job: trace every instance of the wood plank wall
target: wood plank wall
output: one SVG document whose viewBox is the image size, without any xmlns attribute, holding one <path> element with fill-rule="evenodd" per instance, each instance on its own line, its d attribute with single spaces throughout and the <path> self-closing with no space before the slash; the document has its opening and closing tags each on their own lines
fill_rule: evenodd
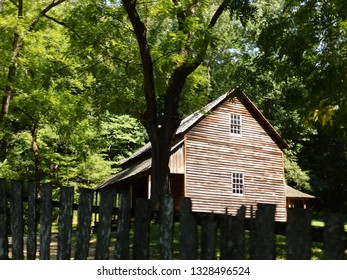
<svg viewBox="0 0 347 280">
<path fill-rule="evenodd" d="M 286 209 L 284 189 L 284 173 L 283 154 L 281 150 L 262 126 L 239 100 L 234 98 L 227 100 L 188 132 L 186 136 L 186 196 L 192 198 L 193 211 L 202 211 L 219 213 L 225 212 L 226 208 L 234 215 L 241 205 L 246 205 L 248 216 L 250 207 L 259 203 L 271 203 L 276 204 L 276 221 L 286 221 Z M 245 191 L 243 195 L 236 195 L 232 193 L 232 172 L 239 172 L 244 174 Z M 230 113 L 242 114 L 242 135 L 234 135 L 230 133 Z"/>
</svg>

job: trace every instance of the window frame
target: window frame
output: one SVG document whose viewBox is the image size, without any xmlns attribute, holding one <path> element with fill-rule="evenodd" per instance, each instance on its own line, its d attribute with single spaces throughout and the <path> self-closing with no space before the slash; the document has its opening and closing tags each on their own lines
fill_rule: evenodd
<svg viewBox="0 0 347 280">
<path fill-rule="evenodd" d="M 242 134 L 242 115 L 240 114 L 230 113 L 229 118 L 229 130 L 231 135 L 236 136 L 241 136 Z"/>
<path fill-rule="evenodd" d="M 239 172 L 233 171 L 231 174 L 231 191 L 233 195 L 239 196 L 243 196 L 245 193 L 245 177 L 243 172 Z"/>
</svg>

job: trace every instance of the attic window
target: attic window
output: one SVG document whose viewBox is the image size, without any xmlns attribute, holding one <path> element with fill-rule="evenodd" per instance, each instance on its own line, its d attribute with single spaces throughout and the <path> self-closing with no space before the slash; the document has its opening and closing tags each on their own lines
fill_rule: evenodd
<svg viewBox="0 0 347 280">
<path fill-rule="evenodd" d="M 230 130 L 231 134 L 240 135 L 241 133 L 241 115 L 234 114 L 230 114 Z"/>
<path fill-rule="evenodd" d="M 233 194 L 242 195 L 244 194 L 244 178 L 243 173 L 232 173 L 232 192 Z"/>
</svg>

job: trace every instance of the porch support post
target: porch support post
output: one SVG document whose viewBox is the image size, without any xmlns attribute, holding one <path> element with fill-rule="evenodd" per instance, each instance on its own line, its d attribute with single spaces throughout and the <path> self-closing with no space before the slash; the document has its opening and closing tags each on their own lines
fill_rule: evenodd
<svg viewBox="0 0 347 280">
<path fill-rule="evenodd" d="M 148 199 L 152 198 L 151 197 L 151 175 L 149 175 L 148 178 Z"/>
</svg>

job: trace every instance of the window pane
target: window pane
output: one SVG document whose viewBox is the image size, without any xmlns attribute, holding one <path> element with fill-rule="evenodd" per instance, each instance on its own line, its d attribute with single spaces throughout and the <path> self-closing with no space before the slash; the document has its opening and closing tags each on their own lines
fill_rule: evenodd
<svg viewBox="0 0 347 280">
<path fill-rule="evenodd" d="M 230 130 L 232 134 L 241 134 L 241 115 L 230 114 Z"/>
<path fill-rule="evenodd" d="M 232 176 L 232 192 L 235 194 L 243 194 L 244 190 L 244 183 L 243 174 L 241 173 L 233 173 Z"/>
</svg>

